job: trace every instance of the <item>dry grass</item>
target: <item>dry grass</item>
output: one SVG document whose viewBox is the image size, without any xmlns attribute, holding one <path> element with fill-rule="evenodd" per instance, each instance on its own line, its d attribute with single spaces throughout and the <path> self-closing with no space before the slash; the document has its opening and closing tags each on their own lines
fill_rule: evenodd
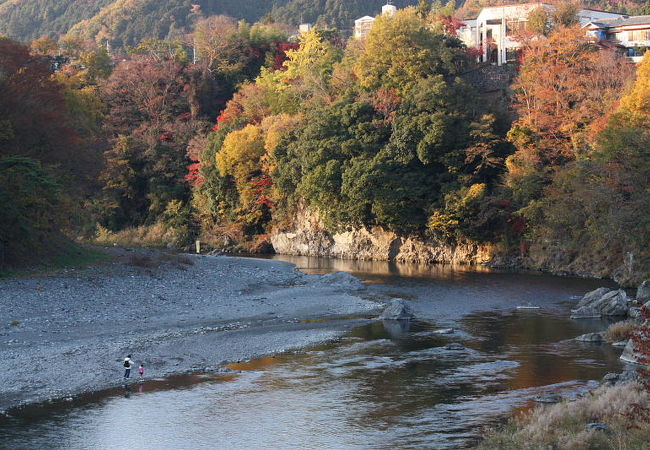
<svg viewBox="0 0 650 450">
<path fill-rule="evenodd" d="M 481 449 L 601 449 L 636 449 L 647 448 L 647 444 L 650 440 L 650 423 L 637 421 L 627 416 L 635 403 L 650 408 L 650 394 L 637 384 L 631 383 L 612 387 L 600 387 L 592 394 L 572 402 L 563 402 L 555 405 L 537 408 L 524 415 L 513 419 L 502 429 L 490 435 L 477 447 Z M 586 430 L 586 424 L 593 422 L 605 423 L 609 426 L 610 432 Z"/>
<path fill-rule="evenodd" d="M 135 254 L 128 259 L 130 264 L 138 267 L 147 268 L 152 268 L 158 265 L 151 256 L 147 255 Z"/>
<path fill-rule="evenodd" d="M 181 238 L 182 232 L 159 223 L 152 225 L 126 229 L 118 232 L 112 232 L 103 227 L 99 226 L 94 242 L 96 244 L 106 246 L 135 247 L 166 247 L 170 245 L 176 247 L 182 245 Z"/>
<path fill-rule="evenodd" d="M 181 270 L 187 270 L 187 266 L 191 266 L 194 265 L 194 261 L 190 257 L 186 255 L 167 252 L 154 251 L 151 253 L 135 253 L 128 258 L 128 263 L 134 266 L 144 268 L 152 268 L 161 266 L 167 264 L 175 267 Z"/>
<path fill-rule="evenodd" d="M 630 338 L 634 330 L 638 325 L 635 320 L 630 319 L 611 324 L 606 331 L 604 335 L 606 341 L 611 342 L 616 342 L 626 340 Z"/>
</svg>

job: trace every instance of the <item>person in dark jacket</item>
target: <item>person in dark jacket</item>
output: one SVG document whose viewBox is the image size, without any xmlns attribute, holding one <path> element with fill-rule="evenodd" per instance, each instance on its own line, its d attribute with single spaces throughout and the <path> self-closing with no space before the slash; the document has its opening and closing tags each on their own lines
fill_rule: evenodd
<svg viewBox="0 0 650 450">
<path fill-rule="evenodd" d="M 124 360 L 123 364 L 125 369 L 124 375 L 124 379 L 128 379 L 130 376 L 130 372 L 133 365 L 133 362 L 131 358 L 131 357 L 130 353 Z"/>
</svg>

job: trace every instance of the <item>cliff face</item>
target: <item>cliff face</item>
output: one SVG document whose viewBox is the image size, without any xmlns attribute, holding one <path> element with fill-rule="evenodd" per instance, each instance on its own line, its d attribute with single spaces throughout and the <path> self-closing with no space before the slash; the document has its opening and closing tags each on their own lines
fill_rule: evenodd
<svg viewBox="0 0 650 450">
<path fill-rule="evenodd" d="M 586 250 L 580 255 L 569 255 L 554 246 L 534 244 L 526 256 L 507 254 L 495 245 L 471 243 L 454 244 L 412 236 L 401 236 L 378 227 L 370 228 L 354 228 L 334 233 L 327 231 L 318 216 L 307 212 L 298 213 L 293 230 L 287 231 L 278 231 L 271 234 L 271 242 L 276 253 L 290 255 L 330 257 L 344 259 L 390 261 L 424 263 L 465 264 L 472 265 L 481 264 L 512 269 L 532 269 L 563 276 L 576 276 L 594 278 L 611 278 L 623 286 L 633 286 L 650 277 L 650 272 L 631 253 L 620 258 L 613 255 L 592 255 Z"/>
<path fill-rule="evenodd" d="M 369 228 L 357 228 L 335 233 L 328 232 L 316 216 L 305 213 L 298 216 L 294 230 L 272 233 L 271 242 L 276 252 L 280 254 L 308 256 L 319 256 L 346 259 L 377 260 L 387 260 L 405 262 L 462 264 L 482 264 L 492 260 L 494 250 L 491 246 L 475 244 L 457 244 L 453 245 L 433 240 L 425 240 L 414 237 L 401 236 L 378 227 Z"/>
</svg>

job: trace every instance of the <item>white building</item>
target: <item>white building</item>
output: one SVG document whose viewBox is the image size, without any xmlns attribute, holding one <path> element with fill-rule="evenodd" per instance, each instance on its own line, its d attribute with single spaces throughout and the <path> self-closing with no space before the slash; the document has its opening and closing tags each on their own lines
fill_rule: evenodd
<svg viewBox="0 0 650 450">
<path fill-rule="evenodd" d="M 298 30 L 300 34 L 305 34 L 312 30 L 313 28 L 313 24 L 309 23 L 303 23 L 299 25 L 299 30 Z"/>
<path fill-rule="evenodd" d="M 521 46 L 517 39 L 519 33 L 527 29 L 528 17 L 531 12 L 540 7 L 551 13 L 555 7 L 553 5 L 541 2 L 507 5 L 483 8 L 476 20 L 466 20 L 459 31 L 459 38 L 469 47 L 476 47 L 482 51 L 481 61 L 500 65 L 517 60 L 518 50 Z M 626 16 L 620 14 L 590 9 L 581 9 L 578 13 L 578 19 L 583 26 L 596 21 L 607 19 L 619 19 Z"/>
<path fill-rule="evenodd" d="M 601 41 L 607 41 L 624 49 L 627 55 L 635 62 L 639 62 L 649 47 L 650 49 L 650 16 L 637 16 L 597 20 L 589 22 L 586 26 L 588 32 Z"/>
<path fill-rule="evenodd" d="M 361 39 L 366 37 L 369 33 L 376 18 L 369 16 L 365 16 L 356 20 L 355 19 L 354 34 L 355 39 Z"/>
<path fill-rule="evenodd" d="M 362 39 L 366 37 L 369 33 L 376 18 L 369 16 L 365 16 L 356 20 L 355 19 L 354 34 L 355 39 Z M 393 16 L 397 11 L 397 9 L 390 1 L 382 7 L 382 15 Z"/>
</svg>

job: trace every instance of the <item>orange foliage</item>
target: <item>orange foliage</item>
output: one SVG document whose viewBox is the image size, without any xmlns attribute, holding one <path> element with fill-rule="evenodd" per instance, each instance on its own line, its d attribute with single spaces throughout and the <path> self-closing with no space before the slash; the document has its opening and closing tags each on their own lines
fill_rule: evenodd
<svg viewBox="0 0 650 450">
<path fill-rule="evenodd" d="M 551 162 L 575 158 L 576 154 L 582 152 L 595 134 L 589 129 L 596 121 L 609 113 L 620 94 L 633 75 L 633 67 L 620 55 L 611 50 L 598 50 L 580 27 L 558 28 L 548 39 L 542 38 L 532 39 L 524 42 L 524 61 L 514 87 L 517 113 L 521 116 L 514 126 L 533 132 L 536 145 Z"/>
</svg>

